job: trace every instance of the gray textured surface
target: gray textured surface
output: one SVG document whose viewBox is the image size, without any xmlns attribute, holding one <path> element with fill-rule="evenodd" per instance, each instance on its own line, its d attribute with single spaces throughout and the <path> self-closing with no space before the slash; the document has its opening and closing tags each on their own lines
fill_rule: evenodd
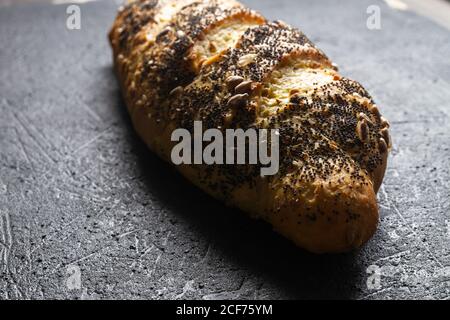
<svg viewBox="0 0 450 320">
<path fill-rule="evenodd" d="M 110 2 L 82 4 L 82 30 L 70 31 L 65 28 L 65 6 L 36 5 L 0 8 L 0 298 L 258 298 L 424 298 L 445 299 L 450 297 L 450 127 L 450 32 L 412 13 L 394 11 L 379 1 L 299 1 L 244 1 L 271 18 L 282 19 L 301 28 L 340 65 L 344 74 L 362 82 L 372 94 L 393 126 L 392 131 L 395 144 L 384 185 L 380 193 L 381 225 L 374 239 L 362 251 L 340 256 L 314 256 L 297 249 L 262 223 L 256 223 L 212 200 L 183 180 L 174 170 L 147 151 L 132 131 L 111 68 L 111 60 L 106 35 L 115 15 L 115 4 Z M 374 3 L 381 6 L 382 30 L 372 32 L 366 28 L 366 7 Z M 69 264 L 81 268 L 82 289 L 70 290 L 66 285 Z M 382 269 L 380 288 L 367 288 L 367 268 L 375 264 Z"/>
</svg>

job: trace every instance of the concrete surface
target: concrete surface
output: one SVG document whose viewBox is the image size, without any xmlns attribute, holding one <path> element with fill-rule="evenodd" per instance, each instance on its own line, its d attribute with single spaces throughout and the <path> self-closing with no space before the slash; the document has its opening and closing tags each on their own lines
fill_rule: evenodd
<svg viewBox="0 0 450 320">
<path fill-rule="evenodd" d="M 415 12 L 432 20 L 450 30 L 450 0 L 382 0 L 393 8 L 404 8 Z M 9 6 L 17 4 L 34 3 L 42 3 L 65 4 L 71 4 L 84 3 L 99 0 L 0 0 L 0 6 Z M 122 0 L 109 0 L 119 4 L 122 3 Z"/>
<path fill-rule="evenodd" d="M 450 0 L 402 0 L 407 6 L 407 7 L 416 12 L 431 19 L 439 24 L 444 27 L 450 30 Z"/>
<path fill-rule="evenodd" d="M 66 30 L 66 5 L 18 5 L 0 9 L 0 297 L 4 299 L 44 298 L 181 299 L 249 299 L 341 298 L 364 299 L 412 298 L 445 299 L 450 298 L 450 127 L 450 31 L 407 11 L 391 10 L 383 1 L 367 0 L 323 1 L 251 0 L 245 2 L 272 18 L 281 19 L 300 27 L 339 64 L 344 74 L 362 82 L 373 95 L 390 121 L 395 144 L 385 182 L 380 194 L 381 225 L 374 239 L 359 252 L 333 256 L 315 256 L 297 249 L 262 223 L 257 223 L 211 199 L 185 181 L 169 166 L 149 153 L 133 132 L 115 81 L 106 34 L 116 14 L 113 1 L 81 4 L 82 30 Z M 382 29 L 371 31 L 366 28 L 366 9 L 372 3 L 381 7 Z"/>
</svg>

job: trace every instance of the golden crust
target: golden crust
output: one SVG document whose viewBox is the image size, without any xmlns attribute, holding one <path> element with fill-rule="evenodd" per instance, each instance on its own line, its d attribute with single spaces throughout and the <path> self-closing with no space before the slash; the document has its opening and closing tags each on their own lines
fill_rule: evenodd
<svg viewBox="0 0 450 320">
<path fill-rule="evenodd" d="M 276 230 L 300 246 L 310 251 L 319 253 L 347 251 L 359 247 L 369 240 L 375 231 L 378 223 L 376 195 L 385 174 L 388 152 L 392 144 L 388 131 L 389 125 L 381 116 L 371 97 L 358 83 L 341 77 L 331 62 L 305 35 L 281 22 L 268 23 L 258 14 L 231 0 L 177 1 L 171 0 L 157 1 L 132 1 L 119 14 L 110 33 L 117 73 L 135 129 L 151 149 L 168 162 L 173 144 L 170 140 L 172 131 L 179 127 L 192 130 L 194 120 L 202 120 L 207 128 L 278 128 L 281 134 L 280 171 L 276 176 L 261 179 L 258 166 L 182 166 L 176 167 L 184 176 L 209 194 L 272 224 Z M 241 79 L 239 88 L 231 82 L 237 77 Z M 244 102 L 238 94 L 249 93 Z M 222 41 L 221 37 L 229 33 L 231 37 Z"/>
</svg>

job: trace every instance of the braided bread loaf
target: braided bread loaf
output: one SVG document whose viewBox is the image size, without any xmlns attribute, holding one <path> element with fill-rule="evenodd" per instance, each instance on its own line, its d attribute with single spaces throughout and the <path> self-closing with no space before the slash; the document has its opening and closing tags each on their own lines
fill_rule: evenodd
<svg viewBox="0 0 450 320">
<path fill-rule="evenodd" d="M 232 0 L 139 0 L 130 2 L 120 9 L 110 34 L 116 70 L 126 103 L 135 128 L 148 147 L 168 162 L 175 143 L 171 141 L 171 133 L 179 127 L 192 131 L 194 121 L 200 120 L 209 128 L 278 129 L 280 134 L 280 169 L 277 175 L 261 178 L 258 165 L 179 165 L 178 169 L 185 177 L 212 196 L 268 222 L 279 232 L 303 248 L 316 253 L 341 252 L 360 247 L 374 235 L 378 222 L 376 194 L 382 182 L 391 145 L 388 122 L 384 119 L 367 91 L 357 82 L 341 77 L 333 64 L 303 33 L 281 22 L 269 22 L 257 13 Z"/>
</svg>

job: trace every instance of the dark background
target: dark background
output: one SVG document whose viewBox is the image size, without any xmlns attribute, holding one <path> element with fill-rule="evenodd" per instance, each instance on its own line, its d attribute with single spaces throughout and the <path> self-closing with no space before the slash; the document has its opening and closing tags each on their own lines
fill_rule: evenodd
<svg viewBox="0 0 450 320">
<path fill-rule="evenodd" d="M 381 222 L 377 234 L 362 250 L 345 255 L 317 256 L 304 252 L 273 232 L 263 223 L 251 221 L 243 214 L 225 207 L 196 189 L 146 149 L 134 133 L 124 108 L 112 69 L 111 54 L 106 35 L 115 16 L 115 2 L 103 1 L 81 5 L 81 30 L 66 30 L 66 5 L 35 4 L 3 6 L 0 10 L 0 296 L 4 299 L 45 298 L 71 298 L 230 299 L 335 298 L 371 299 L 404 298 L 448 299 L 450 295 L 450 128 L 450 30 L 408 10 L 396 10 L 376 0 L 320 0 L 289 1 L 249 0 L 244 2 L 273 19 L 281 19 L 300 28 L 339 65 L 343 74 L 362 82 L 373 95 L 384 115 L 391 121 L 394 146 L 385 181 L 379 195 Z M 366 8 L 373 3 L 381 8 L 381 30 L 368 30 Z M 71 265 L 81 270 L 81 289 L 71 290 L 67 285 Z M 369 265 L 381 268 L 381 283 L 375 288 L 367 286 Z"/>
</svg>

